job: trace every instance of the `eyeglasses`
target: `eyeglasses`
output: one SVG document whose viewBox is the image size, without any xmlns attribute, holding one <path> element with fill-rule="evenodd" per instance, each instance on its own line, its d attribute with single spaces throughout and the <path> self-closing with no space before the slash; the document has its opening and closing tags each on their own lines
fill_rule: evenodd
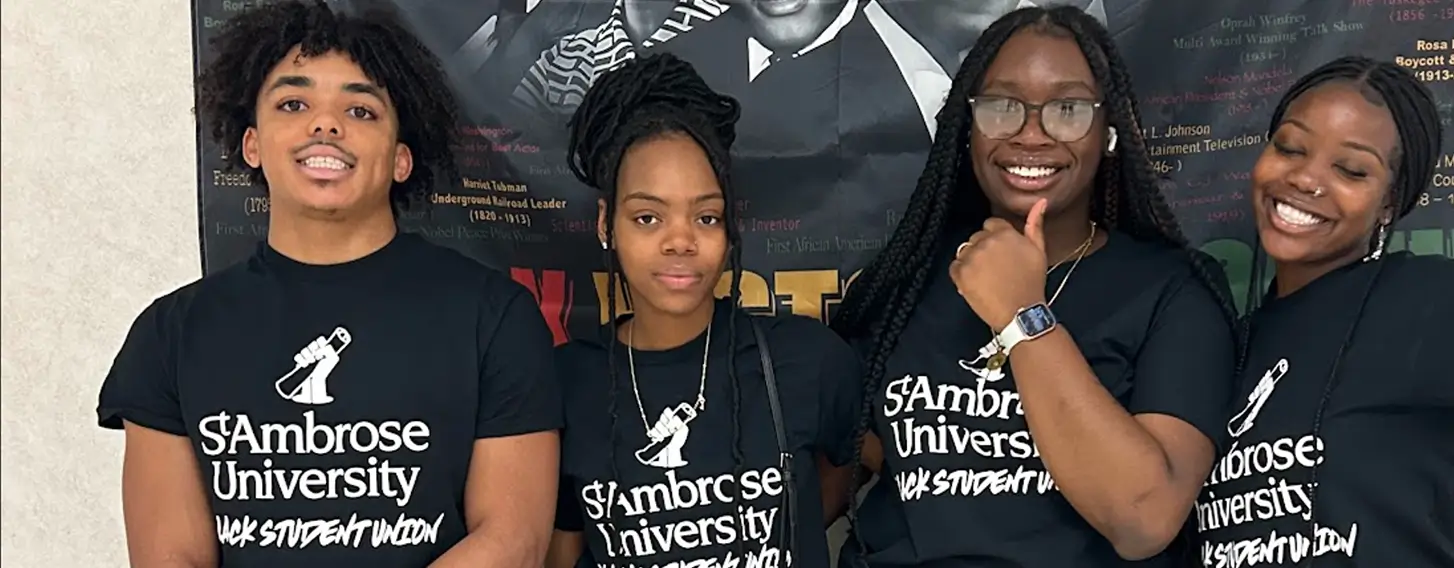
<svg viewBox="0 0 1454 568">
<path fill-rule="evenodd" d="M 1001 140 L 1010 138 L 1020 133 L 1026 124 L 1031 110 L 1038 112 L 1041 130 L 1058 142 L 1075 142 L 1088 135 L 1093 124 L 1097 110 L 1102 106 L 1102 102 L 1080 99 L 1060 99 L 1048 101 L 1042 104 L 1030 104 L 1012 97 L 996 96 L 969 97 L 974 124 L 983 135 L 991 139 Z"/>
</svg>

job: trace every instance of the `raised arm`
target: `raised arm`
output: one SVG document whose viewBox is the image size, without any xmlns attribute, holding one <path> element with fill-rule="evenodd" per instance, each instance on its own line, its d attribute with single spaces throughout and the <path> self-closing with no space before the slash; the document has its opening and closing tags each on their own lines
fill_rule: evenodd
<svg viewBox="0 0 1454 568">
<path fill-rule="evenodd" d="M 1189 265 L 1159 293 L 1146 337 L 1135 356 L 1130 401 L 1124 407 L 1104 386 L 1064 326 L 1012 348 L 1009 358 L 1031 436 L 1061 495 L 1127 560 L 1140 560 L 1160 553 L 1179 533 L 1212 466 L 1218 441 L 1226 438 L 1224 428 L 1233 389 L 1236 353 L 1233 323 Z M 1042 220 L 1049 201 L 1039 200 L 1028 215 L 1023 234 L 1005 220 L 992 218 L 962 246 L 950 268 L 958 290 L 983 321 L 998 333 L 1011 323 L 1017 310 L 1045 302 L 1045 245 Z"/>
<path fill-rule="evenodd" d="M 1066 330 L 1060 327 L 1046 336 L 1020 344 L 1010 355 L 1029 428 L 1045 464 L 1062 494 L 1090 524 L 1106 537 L 1124 559 L 1141 560 L 1163 551 L 1179 533 L 1211 468 L 1231 397 L 1235 351 L 1232 328 L 1205 287 L 1188 278 L 1159 311 L 1135 364 L 1133 393 L 1127 409 L 1105 389 Z"/>
</svg>

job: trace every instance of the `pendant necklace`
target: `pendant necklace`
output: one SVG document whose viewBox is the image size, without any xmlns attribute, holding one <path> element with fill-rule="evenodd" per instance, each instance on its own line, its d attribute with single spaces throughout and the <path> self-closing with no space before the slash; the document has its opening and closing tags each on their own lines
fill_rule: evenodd
<svg viewBox="0 0 1454 568">
<path fill-rule="evenodd" d="M 639 389 L 634 358 L 634 321 L 632 326 L 628 331 L 628 361 L 633 390 L 643 424 L 649 433 L 654 424 L 647 418 Z M 712 324 L 710 320 L 707 327 L 699 383 L 699 387 L 694 407 L 697 413 L 705 409 L 705 402 L 704 391 L 711 337 Z"/>
</svg>

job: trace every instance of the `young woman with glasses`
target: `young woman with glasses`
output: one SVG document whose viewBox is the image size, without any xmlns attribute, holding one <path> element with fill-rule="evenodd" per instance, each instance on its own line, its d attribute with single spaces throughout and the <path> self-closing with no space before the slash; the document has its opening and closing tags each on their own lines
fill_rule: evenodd
<svg viewBox="0 0 1454 568">
<path fill-rule="evenodd" d="M 1231 396 L 1236 350 L 1235 315 L 1223 276 L 1212 260 L 1189 247 L 1155 182 L 1127 69 L 1102 24 L 1075 7 L 1017 9 L 990 26 L 967 56 L 950 89 L 927 165 L 890 244 L 852 285 L 833 326 L 857 345 L 866 361 L 862 463 L 880 476 L 854 515 L 854 534 L 842 555 L 852 566 L 1078 567 L 1170 565 L 1185 563 L 1178 551 L 1166 550 L 1181 533 L 1220 442 Z"/>
</svg>

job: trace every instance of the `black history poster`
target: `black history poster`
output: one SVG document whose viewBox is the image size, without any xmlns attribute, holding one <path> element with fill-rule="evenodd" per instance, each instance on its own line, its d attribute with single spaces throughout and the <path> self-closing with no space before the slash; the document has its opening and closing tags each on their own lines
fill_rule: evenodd
<svg viewBox="0 0 1454 568">
<path fill-rule="evenodd" d="M 447 66 L 465 107 L 460 179 L 441 180 L 428 209 L 407 213 L 402 225 L 505 271 L 533 291 L 559 341 L 605 321 L 603 260 L 595 235 L 596 195 L 569 175 L 564 161 L 565 122 L 596 75 L 636 54 L 667 49 L 692 62 L 712 86 L 743 101 L 734 173 L 745 248 L 744 302 L 749 309 L 827 317 L 852 277 L 887 242 L 924 163 L 938 109 L 963 53 L 995 18 L 1032 0 L 337 0 L 342 9 L 394 8 Z M 1439 97 L 1447 135 L 1454 136 L 1454 0 L 1053 0 L 1077 4 L 1108 24 L 1130 63 L 1151 150 L 1172 206 L 1190 240 L 1224 262 L 1240 301 L 1248 278 L 1254 234 L 1247 198 L 1250 169 L 1265 140 L 1264 128 L 1276 99 L 1299 75 L 1334 57 L 1355 52 L 1394 61 L 1416 72 Z M 216 147 L 200 145 L 200 232 L 205 271 L 214 271 L 247 256 L 266 233 L 266 193 L 224 170 Z M 1454 256 L 1454 139 L 1445 139 L 1444 155 L 1417 208 L 1390 238 L 1392 248 Z M 195 0 L 194 13 L 199 66 L 210 60 L 206 42 L 222 22 L 253 1 Z"/>
</svg>

